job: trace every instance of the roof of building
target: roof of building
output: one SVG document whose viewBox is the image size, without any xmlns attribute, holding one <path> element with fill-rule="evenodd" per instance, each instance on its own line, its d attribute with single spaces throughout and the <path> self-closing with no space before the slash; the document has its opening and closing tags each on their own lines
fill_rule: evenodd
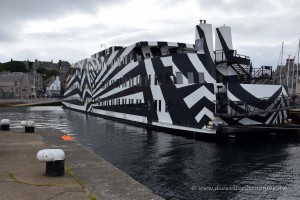
<svg viewBox="0 0 300 200">
<path fill-rule="evenodd" d="M 12 82 L 17 81 L 17 82 L 21 81 L 22 77 L 22 72 L 12 72 L 14 73 L 0 74 L 0 82 Z"/>
</svg>

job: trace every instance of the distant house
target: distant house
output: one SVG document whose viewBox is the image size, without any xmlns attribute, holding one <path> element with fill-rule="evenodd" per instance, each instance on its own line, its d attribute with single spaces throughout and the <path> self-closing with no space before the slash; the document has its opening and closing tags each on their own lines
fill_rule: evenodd
<svg viewBox="0 0 300 200">
<path fill-rule="evenodd" d="M 0 76 L 0 98 L 27 98 L 30 96 L 31 90 L 30 92 L 31 84 L 28 78 L 28 74 L 27 73 L 17 72 L 10 73 L 6 72 L 7 73 L 1 73 Z"/>
<path fill-rule="evenodd" d="M 46 91 L 45 95 L 48 97 L 59 97 L 61 93 L 61 80 L 60 82 L 58 75 L 57 77 L 53 77 L 47 80 L 46 83 Z"/>
</svg>

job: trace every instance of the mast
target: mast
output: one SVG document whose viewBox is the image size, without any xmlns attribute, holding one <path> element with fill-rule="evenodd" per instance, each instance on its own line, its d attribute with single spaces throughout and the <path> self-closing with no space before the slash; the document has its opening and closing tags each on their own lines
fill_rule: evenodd
<svg viewBox="0 0 300 200">
<path fill-rule="evenodd" d="M 291 89 L 293 95 L 294 93 L 295 95 L 294 84 L 294 80 L 295 78 L 294 73 L 295 69 L 294 71 L 295 66 L 294 68 L 295 55 L 293 60 L 292 67 L 292 71 L 293 69 L 292 74 L 292 86 L 291 84 L 292 91 Z"/>
<path fill-rule="evenodd" d="M 300 40 L 299 38 L 298 50 L 298 54 L 297 65 L 296 80 L 296 89 L 295 93 L 298 93 L 298 77 L 299 63 L 299 58 L 300 44 Z"/>
<path fill-rule="evenodd" d="M 289 71 L 290 59 L 290 55 L 289 55 L 288 59 L 287 63 L 288 61 L 287 69 L 287 73 L 286 75 L 287 87 L 289 91 L 289 83 L 288 85 L 289 79 Z"/>
<path fill-rule="evenodd" d="M 280 86 L 282 83 L 282 64 L 283 52 L 283 48 L 284 42 L 282 42 L 281 54 L 279 55 L 281 55 L 281 59 L 280 72 Z"/>
</svg>

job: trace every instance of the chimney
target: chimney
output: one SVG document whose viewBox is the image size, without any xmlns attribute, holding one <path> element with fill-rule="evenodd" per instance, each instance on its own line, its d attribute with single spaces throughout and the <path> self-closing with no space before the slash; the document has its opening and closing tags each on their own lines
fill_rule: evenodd
<svg viewBox="0 0 300 200">
<path fill-rule="evenodd" d="M 233 50 L 232 37 L 231 31 L 231 27 L 225 25 L 218 28 L 216 28 L 215 41 L 215 50 Z"/>
<path fill-rule="evenodd" d="M 196 51 L 201 51 L 205 54 L 209 54 L 213 60 L 214 57 L 213 48 L 212 25 L 206 23 L 206 20 L 200 20 L 200 24 L 196 26 L 195 33 L 195 47 Z M 201 22 L 203 21 L 204 23 Z"/>
</svg>

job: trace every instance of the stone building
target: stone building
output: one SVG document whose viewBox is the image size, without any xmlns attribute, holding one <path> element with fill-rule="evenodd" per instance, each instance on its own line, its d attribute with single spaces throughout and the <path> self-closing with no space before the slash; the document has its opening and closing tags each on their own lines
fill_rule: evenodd
<svg viewBox="0 0 300 200">
<path fill-rule="evenodd" d="M 300 93 L 300 79 L 299 81 L 300 75 L 300 68 L 299 64 L 295 63 L 295 59 L 286 59 L 286 61 L 285 65 L 278 65 L 273 75 L 273 83 L 276 84 L 281 84 L 285 86 L 287 86 L 289 94 Z M 297 75 L 297 67 L 298 69 L 298 76 Z M 297 76 L 298 78 L 298 80 L 297 81 Z"/>
<path fill-rule="evenodd" d="M 2 72 L 0 75 L 0 98 L 29 98 L 31 94 L 31 88 L 32 84 L 30 83 L 29 76 L 27 73 L 17 72 L 10 73 L 6 72 Z"/>
</svg>

